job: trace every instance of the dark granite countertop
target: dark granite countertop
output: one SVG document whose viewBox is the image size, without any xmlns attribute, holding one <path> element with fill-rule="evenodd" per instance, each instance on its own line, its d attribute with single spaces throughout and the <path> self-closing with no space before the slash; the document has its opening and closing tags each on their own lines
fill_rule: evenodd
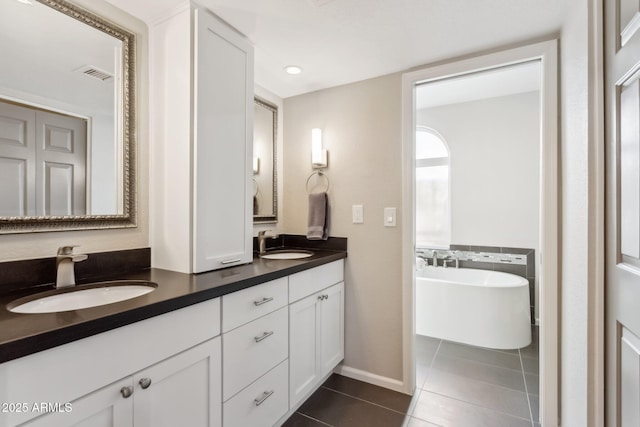
<svg viewBox="0 0 640 427">
<path fill-rule="evenodd" d="M 199 274 L 188 274 L 153 268 L 131 273 L 115 275 L 106 279 L 114 280 L 121 279 L 146 280 L 158 283 L 157 289 L 148 294 L 121 302 L 78 310 L 55 313 L 33 314 L 20 314 L 9 312 L 5 305 L 18 298 L 33 294 L 35 290 L 26 290 L 8 295 L 0 296 L 0 363 L 8 361 L 110 330 L 230 293 L 347 257 L 346 251 L 313 249 L 314 255 L 308 258 L 295 260 L 268 260 L 255 257 L 253 263 Z"/>
</svg>

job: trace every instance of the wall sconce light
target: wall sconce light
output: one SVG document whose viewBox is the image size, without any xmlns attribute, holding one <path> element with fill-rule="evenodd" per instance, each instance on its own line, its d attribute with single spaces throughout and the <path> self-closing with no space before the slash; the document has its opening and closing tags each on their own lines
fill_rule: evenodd
<svg viewBox="0 0 640 427">
<path fill-rule="evenodd" d="M 327 150 L 322 148 L 322 130 L 319 128 L 312 128 L 312 146 L 311 148 L 312 166 L 314 169 L 321 168 L 325 168 L 328 166 L 327 157 Z"/>
<path fill-rule="evenodd" d="M 255 156 L 253 158 L 253 174 L 258 174 L 259 172 L 259 167 L 260 161 L 259 157 Z"/>
</svg>

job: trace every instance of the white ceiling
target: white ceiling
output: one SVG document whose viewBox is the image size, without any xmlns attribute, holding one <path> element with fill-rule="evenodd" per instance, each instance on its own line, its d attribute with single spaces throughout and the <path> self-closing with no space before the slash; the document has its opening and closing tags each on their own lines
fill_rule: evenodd
<svg viewBox="0 0 640 427">
<path fill-rule="evenodd" d="M 557 34 L 564 14 L 566 0 L 200 0 L 202 4 L 235 27 L 249 38 L 255 46 L 255 82 L 283 98 L 396 72 L 441 60 L 484 50 Z M 106 0 L 149 24 L 165 16 L 185 0 Z M 291 64 L 302 66 L 304 72 L 294 77 L 284 73 L 283 67 Z"/>
<path fill-rule="evenodd" d="M 114 78 L 103 81 L 83 75 L 79 70 L 86 66 L 98 68 L 114 76 L 114 57 L 121 44 L 117 39 L 99 31 L 95 31 L 83 23 L 39 3 L 26 4 L 15 1 L 1 0 L 0 5 L 0 43 L 3 62 L 0 68 L 0 91 L 3 95 L 49 107 L 61 108 L 68 112 L 85 115 L 98 113 L 112 115 L 114 108 Z"/>
<path fill-rule="evenodd" d="M 416 88 L 416 106 L 417 110 L 439 106 L 467 102 L 540 90 L 541 83 L 540 68 L 540 62 L 536 60 L 520 64 L 503 67 L 430 82 L 421 85 Z"/>
</svg>

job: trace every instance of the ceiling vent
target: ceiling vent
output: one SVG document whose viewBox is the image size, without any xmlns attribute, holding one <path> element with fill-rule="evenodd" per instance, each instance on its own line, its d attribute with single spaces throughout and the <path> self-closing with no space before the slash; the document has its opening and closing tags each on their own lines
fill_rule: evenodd
<svg viewBox="0 0 640 427">
<path fill-rule="evenodd" d="M 103 81 L 105 81 L 113 77 L 112 74 L 91 65 L 87 65 L 80 68 L 76 71 L 80 72 L 90 77 Z"/>
</svg>

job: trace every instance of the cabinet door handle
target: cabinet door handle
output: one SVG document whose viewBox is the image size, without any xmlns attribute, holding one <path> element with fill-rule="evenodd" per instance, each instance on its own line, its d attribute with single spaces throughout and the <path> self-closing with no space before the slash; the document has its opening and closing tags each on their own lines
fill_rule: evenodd
<svg viewBox="0 0 640 427">
<path fill-rule="evenodd" d="M 261 397 L 254 399 L 254 402 L 256 406 L 259 406 L 274 393 L 274 390 L 270 390 L 272 391 L 265 391 Z"/>
<path fill-rule="evenodd" d="M 221 261 L 221 264 L 225 265 L 241 261 L 241 259 L 232 259 L 230 260 L 225 260 Z"/>
<path fill-rule="evenodd" d="M 265 339 L 274 334 L 274 332 L 272 331 L 265 331 L 262 336 L 256 337 L 254 337 L 254 339 L 256 343 L 260 342 Z"/>
<path fill-rule="evenodd" d="M 129 398 L 133 393 L 133 388 L 129 386 L 125 386 L 120 389 L 121 395 L 122 393 L 123 398 Z"/>
<path fill-rule="evenodd" d="M 324 301 L 324 295 L 319 295 L 318 298 L 318 300 L 322 301 L 323 299 Z"/>
<path fill-rule="evenodd" d="M 257 306 L 259 306 L 271 301 L 273 301 L 274 298 L 272 297 L 266 297 L 261 300 L 258 301 L 254 301 L 254 305 Z"/>
<path fill-rule="evenodd" d="M 325 300 L 329 298 L 329 295 L 327 294 L 325 294 L 324 297 Z"/>
<path fill-rule="evenodd" d="M 146 389 L 150 386 L 152 381 L 151 380 L 150 378 L 141 378 L 139 381 L 139 383 L 142 389 Z"/>
</svg>

